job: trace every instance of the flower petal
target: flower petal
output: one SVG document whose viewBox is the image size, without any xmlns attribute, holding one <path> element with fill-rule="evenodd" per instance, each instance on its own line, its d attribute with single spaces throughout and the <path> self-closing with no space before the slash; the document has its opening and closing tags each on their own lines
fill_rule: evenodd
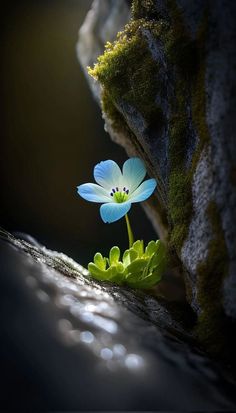
<svg viewBox="0 0 236 413">
<path fill-rule="evenodd" d="M 156 187 L 157 183 L 155 179 L 149 179 L 145 181 L 130 195 L 129 200 L 131 203 L 140 202 L 141 202 L 147 199 L 154 191 Z"/>
<path fill-rule="evenodd" d="M 100 208 L 100 213 L 102 220 L 106 223 L 111 223 L 116 221 L 123 217 L 129 210 L 131 206 L 131 202 L 125 202 L 123 203 L 115 203 L 103 204 Z"/>
<path fill-rule="evenodd" d="M 144 178 L 146 174 L 146 169 L 144 164 L 142 160 L 138 158 L 134 157 L 129 159 L 124 163 L 123 168 L 123 183 L 125 187 L 126 185 L 130 192 L 132 192 L 137 188 Z"/>
<path fill-rule="evenodd" d="M 87 183 L 81 185 L 77 187 L 77 191 L 80 196 L 88 201 L 100 203 L 108 202 L 112 202 L 112 200 L 107 190 L 96 184 L 91 183 Z"/>
<path fill-rule="evenodd" d="M 122 177 L 121 171 L 118 165 L 114 161 L 110 160 L 106 160 L 101 162 L 95 166 L 94 171 L 94 177 L 96 182 L 105 188 L 109 190 L 110 190 L 114 187 L 119 187 Z"/>
</svg>

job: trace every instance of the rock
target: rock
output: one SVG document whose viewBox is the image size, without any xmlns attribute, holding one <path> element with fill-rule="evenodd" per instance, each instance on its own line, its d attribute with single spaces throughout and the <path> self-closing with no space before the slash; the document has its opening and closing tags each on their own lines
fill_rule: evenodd
<svg viewBox="0 0 236 413">
<path fill-rule="evenodd" d="M 108 284 L 95 282 L 89 278 L 87 270 L 63 254 L 51 251 L 16 238 L 4 231 L 1 235 L 0 243 L 1 287 L 1 373 L 4 379 L 2 383 L 1 402 L 2 409 L 35 411 L 62 410 L 169 410 L 233 411 L 236 406 L 235 395 L 236 385 L 227 372 L 194 348 L 191 336 L 185 333 L 181 324 L 174 320 L 170 312 L 154 298 L 142 293 Z"/>
<path fill-rule="evenodd" d="M 198 317 L 198 322 L 194 332 L 199 341 L 212 353 L 225 354 L 234 349 L 236 306 L 236 173 L 235 117 L 233 109 L 235 105 L 235 58 L 234 47 L 236 40 L 234 19 L 236 15 L 236 3 L 228 1 L 211 3 L 181 0 L 170 2 L 163 0 L 132 0 L 132 18 L 115 43 L 110 44 L 90 73 L 97 81 L 106 130 L 114 141 L 124 146 L 129 156 L 138 156 L 143 159 L 151 176 L 157 179 L 159 185 L 154 198 L 144 203 L 144 207 L 160 237 L 168 243 L 170 255 L 179 265 L 179 270 L 184 276 L 188 300 Z M 101 39 L 102 28 L 101 21 L 109 21 L 109 36 L 106 40 L 115 39 L 118 21 L 113 10 L 121 3 L 109 1 L 104 14 L 101 2 L 95 2 L 97 8 L 93 10 L 93 25 L 86 19 L 82 30 L 90 37 Z M 86 64 L 92 66 L 101 50 L 93 39 L 91 50 L 86 49 Z M 80 35 L 78 46 L 80 60 L 83 64 L 85 39 Z M 128 17 L 126 5 L 119 8 L 119 17 L 123 7 L 123 17 Z M 94 79 L 90 77 L 89 84 L 94 86 Z"/>
<path fill-rule="evenodd" d="M 107 41 L 114 41 L 117 33 L 121 30 L 128 21 L 130 17 L 130 10 L 126 1 L 124 0 L 94 0 L 90 11 L 89 11 L 83 24 L 79 31 L 79 41 L 77 45 L 77 55 L 85 74 L 89 82 L 95 97 L 99 102 L 100 98 L 100 88 L 99 84 L 91 80 L 91 79 L 88 75 L 87 67 L 94 64 L 100 54 L 104 53 L 104 46 Z"/>
</svg>

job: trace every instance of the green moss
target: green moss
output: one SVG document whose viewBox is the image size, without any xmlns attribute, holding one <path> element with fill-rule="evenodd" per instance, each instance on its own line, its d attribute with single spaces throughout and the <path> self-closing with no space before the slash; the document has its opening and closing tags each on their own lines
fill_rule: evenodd
<svg viewBox="0 0 236 413">
<path fill-rule="evenodd" d="M 188 174 L 186 175 L 181 169 L 171 173 L 169 181 L 169 213 L 171 217 L 173 227 L 171 233 L 170 242 L 170 246 L 174 246 L 178 253 L 180 253 L 180 249 L 182 245 L 184 239 L 186 238 L 188 229 L 188 224 L 191 218 L 192 208 L 192 200 L 190 195 L 191 193 L 191 181 Z"/>
<path fill-rule="evenodd" d="M 117 109 L 122 101 L 135 108 L 143 117 L 149 126 L 155 123 L 164 128 L 168 129 L 169 140 L 168 144 L 169 178 L 167 193 L 167 211 L 163 209 L 163 204 L 159 209 L 156 199 L 153 204 L 169 231 L 169 255 L 172 261 L 178 262 L 183 244 L 188 234 L 193 209 L 192 194 L 192 182 L 202 151 L 209 143 L 210 139 L 206 119 L 205 66 L 205 42 L 207 31 L 207 16 L 203 20 L 194 41 L 188 32 L 180 11 L 173 0 L 167 0 L 168 8 L 168 17 L 161 19 L 156 0 L 133 0 L 132 11 L 133 15 L 131 20 L 113 44 L 108 43 L 104 55 L 99 58 L 98 62 L 89 73 L 103 85 L 102 108 L 112 123 L 113 129 L 124 134 L 145 158 L 146 154 L 140 142 L 128 126 L 123 116 Z M 228 256 L 219 214 L 215 203 L 210 203 L 207 212 L 215 236 L 209 243 L 208 258 L 197 268 L 197 299 L 202 310 L 195 331 L 196 338 L 214 355 L 226 349 L 226 322 L 221 301 L 223 279 L 227 271 Z M 164 95 L 161 76 L 159 76 L 160 66 L 154 59 L 148 47 L 144 32 L 145 28 L 158 42 L 164 52 L 168 71 L 173 75 L 171 79 L 173 90 L 173 98 L 167 97 L 170 108 L 170 119 L 166 120 L 156 102 L 157 95 Z M 193 124 L 198 139 L 190 163 L 186 162 L 186 151 L 189 147 L 189 135 L 193 133 Z M 188 295 L 188 284 L 186 280 L 186 290 Z M 235 174 L 233 170 L 232 182 Z"/>
<path fill-rule="evenodd" d="M 186 148 L 188 136 L 188 123 L 186 103 L 183 97 L 183 91 L 185 87 L 182 80 L 179 79 L 176 85 L 176 98 L 175 102 L 172 102 L 172 115 L 169 126 L 169 149 L 170 169 L 168 198 L 168 211 L 171 228 L 170 229 L 170 246 L 174 247 L 176 251 L 180 254 L 181 248 L 188 232 L 188 228 L 192 213 L 192 198 L 191 187 L 192 177 L 190 171 L 187 170 L 185 166 L 186 160 Z"/>
<path fill-rule="evenodd" d="M 148 47 L 147 41 L 143 33 L 143 29 L 147 29 L 155 37 L 161 36 L 166 29 L 166 24 L 161 21 L 157 23 L 143 19 L 136 20 L 132 19 L 122 32 L 117 34 L 117 39 L 113 44 L 108 43 L 104 54 L 98 58 L 98 62 L 93 69 L 89 69 L 90 75 L 100 82 L 103 88 L 102 97 L 102 109 L 106 114 L 110 121 L 114 130 L 123 134 L 130 140 L 137 153 L 146 158 L 145 150 L 127 124 L 122 114 L 117 108 L 121 103 L 125 103 L 136 109 L 144 119 L 148 127 L 153 130 L 162 128 L 165 121 L 161 108 L 156 104 L 156 98 L 160 90 L 161 85 L 159 84 L 158 77 L 159 66 L 152 56 L 151 52 Z M 162 200 L 160 200 L 158 208 L 160 219 L 164 226 L 166 225 L 166 212 L 164 209 Z"/>
<path fill-rule="evenodd" d="M 225 357 L 224 352 L 227 352 L 227 338 L 228 322 L 224 313 L 222 301 L 222 290 L 223 282 L 228 270 L 228 255 L 224 235 L 222 228 L 220 216 L 216 204 L 210 201 L 207 211 L 207 215 L 212 227 L 214 236 L 209 243 L 207 259 L 202 263 L 198 265 L 197 272 L 197 300 L 200 306 L 201 311 L 195 333 L 198 339 L 206 348 L 212 354 L 220 354 Z"/>
<path fill-rule="evenodd" d="M 112 44 L 107 42 L 105 53 L 98 58 L 98 62 L 93 69 L 89 68 L 89 73 L 102 84 L 105 91 L 106 101 L 103 105 L 109 113 L 113 120 L 114 111 L 109 110 L 107 105 L 108 95 L 111 105 L 122 101 L 129 104 L 139 112 L 149 124 L 155 121 L 162 123 L 163 119 L 162 111 L 156 104 L 155 100 L 158 90 L 158 65 L 153 59 L 150 51 L 149 51 L 145 37 L 142 35 L 141 28 L 147 28 L 147 22 L 143 19 L 133 21 L 125 27 L 124 31 L 118 34 L 118 39 Z M 162 26 L 157 25 L 156 32 L 162 30 Z M 136 62 L 142 62 L 141 66 Z"/>
<path fill-rule="evenodd" d="M 192 214 L 192 182 L 196 167 L 205 144 L 209 141 L 209 135 L 206 122 L 205 109 L 205 86 L 204 82 L 205 76 L 205 55 L 204 48 L 206 25 L 206 19 L 202 24 L 196 39 L 193 42 L 186 30 L 180 13 L 173 2 L 169 2 L 172 19 L 175 22 L 171 30 L 168 34 L 165 45 L 167 54 L 176 71 L 176 84 L 175 86 L 176 96 L 172 103 L 172 115 L 169 132 L 170 140 L 169 146 L 170 162 L 170 173 L 168 199 L 169 203 L 169 219 L 171 227 L 170 234 L 170 246 L 175 248 L 179 255 L 183 244 L 187 236 Z M 189 107 L 186 106 L 192 103 L 192 119 L 199 139 L 193 155 L 191 165 L 187 168 L 185 164 L 186 160 L 186 149 L 190 133 L 189 126 Z"/>
<path fill-rule="evenodd" d="M 197 39 L 193 41 L 186 29 L 180 11 L 173 0 L 168 0 L 169 19 L 162 20 L 155 0 L 133 0 L 132 7 L 132 18 L 129 24 L 117 35 L 117 39 L 113 44 L 107 43 L 105 53 L 98 58 L 98 62 L 93 69 L 89 68 L 89 73 L 103 85 L 102 105 L 103 109 L 111 121 L 114 130 L 123 132 L 131 139 L 133 144 L 137 145 L 137 140 L 117 108 L 121 102 L 125 102 L 135 108 L 143 117 L 150 128 L 155 130 L 167 125 L 160 107 L 156 103 L 156 96 L 163 93 L 161 82 L 158 76 L 160 68 L 157 62 L 153 58 L 142 30 L 147 29 L 153 37 L 159 40 L 164 48 L 166 60 L 175 75 L 175 89 L 174 98 L 169 102 L 171 106 L 171 118 L 169 122 L 169 145 L 170 173 L 168 193 L 168 216 L 170 235 L 170 248 L 174 248 L 179 253 L 186 238 L 192 213 L 192 203 L 191 182 L 202 150 L 208 139 L 208 133 L 205 119 L 204 56 L 205 23 L 201 26 Z M 192 164 L 187 170 L 185 166 L 189 131 L 189 106 L 192 102 L 192 117 L 199 136 L 199 143 L 194 155 Z"/>
<path fill-rule="evenodd" d="M 114 130 L 114 131 L 118 132 L 120 131 L 126 134 L 131 132 L 130 131 L 122 115 L 116 108 L 109 94 L 105 88 L 102 93 L 102 98 L 101 100 L 103 113 L 104 111 L 110 120 L 112 120 L 112 126 Z"/>
<path fill-rule="evenodd" d="M 153 125 L 155 131 L 157 125 L 168 130 L 169 140 L 168 144 L 169 178 L 167 193 L 167 210 L 162 209 L 164 204 L 160 208 L 154 203 L 155 207 L 169 231 L 169 254 L 173 260 L 178 260 L 184 242 L 188 234 L 193 209 L 192 194 L 192 182 L 202 151 L 209 143 L 210 139 L 206 119 L 205 64 L 205 42 L 207 31 L 207 16 L 205 16 L 199 28 L 196 38 L 193 40 L 188 32 L 180 11 L 174 0 L 167 0 L 168 16 L 163 20 L 157 7 L 158 2 L 151 0 L 133 0 L 132 9 L 132 19 L 122 32 L 118 34 L 117 39 L 113 44 L 108 43 L 104 54 L 98 58 L 98 62 L 89 72 L 103 86 L 102 103 L 103 110 L 112 123 L 113 129 L 126 135 L 140 154 L 147 158 L 145 150 L 126 122 L 123 116 L 118 109 L 121 102 L 131 105 L 143 116 L 148 126 Z M 219 215 L 215 204 L 210 203 L 207 213 L 213 229 L 214 237 L 210 242 L 207 260 L 199 265 L 197 278 L 198 301 L 202 310 L 195 332 L 199 340 L 214 354 L 226 343 L 220 337 L 225 329 L 225 320 L 221 300 L 222 281 L 227 271 L 228 257 Z M 163 96 L 162 78 L 159 74 L 160 66 L 153 58 L 145 37 L 145 29 L 158 40 L 160 47 L 164 50 L 167 69 L 171 74 L 173 97 L 168 96 L 168 103 L 170 107 L 170 117 L 167 122 L 155 99 L 158 95 Z M 186 152 L 189 147 L 189 140 L 193 133 L 193 126 L 198 139 L 190 163 L 186 162 Z M 235 181 L 235 171 L 232 171 L 232 181 Z M 188 283 L 185 288 L 188 292 Z"/>
<path fill-rule="evenodd" d="M 133 0 L 131 9 L 132 13 L 133 19 L 138 19 L 143 18 L 151 20 L 154 19 L 158 19 L 159 17 L 159 12 L 157 2 L 156 0 Z"/>
</svg>

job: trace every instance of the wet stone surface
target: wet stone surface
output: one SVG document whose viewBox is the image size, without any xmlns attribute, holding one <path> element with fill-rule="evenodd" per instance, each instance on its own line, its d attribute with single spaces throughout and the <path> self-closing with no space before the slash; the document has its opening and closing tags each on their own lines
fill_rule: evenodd
<svg viewBox="0 0 236 413">
<path fill-rule="evenodd" d="M 44 247 L 34 246 L 5 234 L 0 241 L 1 289 L 1 370 L 3 380 L 2 405 L 19 409 L 23 407 L 36 411 L 49 409 L 130 410 L 203 410 L 232 411 L 236 408 L 235 393 L 235 384 L 212 362 L 193 348 L 190 339 L 180 324 L 172 319 L 171 314 L 156 299 L 145 294 L 107 284 L 99 284 L 89 279 L 87 271 L 65 255 L 50 251 Z M 12 391 L 16 395 L 12 399 Z M 186 339 L 180 339 L 181 335 Z"/>
</svg>

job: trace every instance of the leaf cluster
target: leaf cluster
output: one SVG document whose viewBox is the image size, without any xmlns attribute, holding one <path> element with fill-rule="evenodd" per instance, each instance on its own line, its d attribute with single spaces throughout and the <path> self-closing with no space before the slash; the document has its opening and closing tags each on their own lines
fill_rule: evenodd
<svg viewBox="0 0 236 413">
<path fill-rule="evenodd" d="M 120 249 L 116 246 L 112 247 L 109 254 L 109 258 L 103 257 L 101 253 L 96 253 L 94 257 L 94 262 L 90 262 L 88 265 L 88 269 L 92 277 L 100 281 L 109 281 L 121 285 L 127 285 L 133 288 L 142 289 L 147 289 L 152 287 L 160 281 L 166 266 L 166 252 L 164 244 L 159 240 L 149 242 L 145 249 L 144 248 L 143 240 L 137 240 L 133 245 L 133 246 L 125 251 L 121 260 L 120 257 Z"/>
</svg>

